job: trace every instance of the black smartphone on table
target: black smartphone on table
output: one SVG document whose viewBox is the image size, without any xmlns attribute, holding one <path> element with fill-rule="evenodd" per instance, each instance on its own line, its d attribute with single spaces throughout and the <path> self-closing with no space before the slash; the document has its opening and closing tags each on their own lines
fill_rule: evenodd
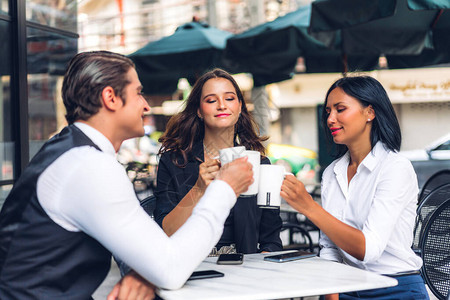
<svg viewBox="0 0 450 300">
<path fill-rule="evenodd" d="M 307 258 L 316 256 L 318 254 L 310 252 L 301 250 L 298 251 L 292 252 L 276 255 L 266 256 L 265 255 L 264 260 L 274 262 L 280 262 L 278 263 L 285 262 Z"/>
<path fill-rule="evenodd" d="M 191 276 L 187 279 L 190 280 L 202 279 L 218 277 L 222 277 L 225 275 L 221 272 L 220 272 L 213 270 L 206 270 L 202 271 L 197 271 L 193 272 Z"/>
<path fill-rule="evenodd" d="M 241 253 L 235 253 L 231 254 L 220 254 L 217 260 L 217 264 L 228 265 L 238 265 L 243 263 L 243 261 L 244 255 Z"/>
</svg>

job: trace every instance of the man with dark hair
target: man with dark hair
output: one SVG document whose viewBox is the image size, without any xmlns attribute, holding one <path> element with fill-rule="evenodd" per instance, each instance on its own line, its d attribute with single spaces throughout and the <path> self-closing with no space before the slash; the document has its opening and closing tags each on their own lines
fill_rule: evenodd
<svg viewBox="0 0 450 300">
<path fill-rule="evenodd" d="M 236 196 L 246 190 L 252 181 L 251 165 L 244 159 L 240 159 L 223 167 L 198 204 L 187 222 L 169 238 L 141 208 L 125 171 L 114 157 L 123 140 L 144 135 L 143 116 L 150 108 L 141 93 L 142 87 L 132 62 L 122 55 L 104 51 L 79 53 L 71 61 L 64 78 L 62 93 L 69 125 L 47 142 L 31 161 L 13 187 L 0 213 L 0 298 L 5 299 L 89 299 L 108 273 L 112 252 L 135 271 L 123 278 L 112 291 L 108 299 L 133 299 L 137 297 L 148 299 L 153 298 L 153 285 L 164 288 L 173 289 L 181 287 L 198 264 L 206 257 L 221 235 L 224 222 L 236 200 Z"/>
</svg>

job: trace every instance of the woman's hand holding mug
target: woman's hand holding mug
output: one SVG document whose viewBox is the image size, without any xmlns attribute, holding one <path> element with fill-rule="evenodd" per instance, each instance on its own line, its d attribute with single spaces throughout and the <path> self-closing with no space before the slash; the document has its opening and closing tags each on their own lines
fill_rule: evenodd
<svg viewBox="0 0 450 300">
<path fill-rule="evenodd" d="M 287 175 L 284 180 L 281 189 L 281 196 L 285 199 L 288 204 L 301 213 L 304 213 L 316 203 L 306 189 L 303 183 L 296 178 L 292 175 Z"/>
<path fill-rule="evenodd" d="M 195 188 L 202 193 L 204 193 L 209 184 L 215 179 L 220 168 L 220 164 L 218 160 L 214 159 L 215 160 L 208 160 L 204 162 L 199 165 L 199 175 L 195 185 Z"/>
</svg>

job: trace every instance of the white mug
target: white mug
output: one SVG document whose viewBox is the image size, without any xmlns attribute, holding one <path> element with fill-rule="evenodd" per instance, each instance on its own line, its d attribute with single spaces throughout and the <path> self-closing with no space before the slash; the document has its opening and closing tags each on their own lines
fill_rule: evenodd
<svg viewBox="0 0 450 300">
<path fill-rule="evenodd" d="M 259 183 L 260 163 L 260 158 L 261 156 L 259 151 L 246 150 L 245 152 L 244 150 L 243 156 L 247 156 L 248 158 L 248 162 L 252 164 L 253 176 L 254 181 L 249 187 L 247 191 L 241 194 L 241 195 L 245 196 L 256 195 L 258 192 Z"/>
<path fill-rule="evenodd" d="M 244 146 L 238 146 L 234 147 L 226 148 L 219 150 L 219 158 L 222 166 L 228 163 L 233 161 L 234 159 L 239 158 L 244 156 L 245 148 Z"/>
<path fill-rule="evenodd" d="M 280 195 L 282 183 L 284 179 L 286 172 L 284 166 L 278 165 L 260 165 L 260 172 L 259 185 L 257 199 L 257 205 L 263 208 L 272 208 L 274 209 L 280 207 L 281 201 L 281 195 Z"/>
</svg>

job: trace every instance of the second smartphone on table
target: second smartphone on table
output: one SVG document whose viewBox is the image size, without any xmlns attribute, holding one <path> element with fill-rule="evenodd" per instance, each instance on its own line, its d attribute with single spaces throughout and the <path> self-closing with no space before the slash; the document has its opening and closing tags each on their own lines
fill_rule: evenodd
<svg viewBox="0 0 450 300">
<path fill-rule="evenodd" d="M 235 253 L 231 254 L 220 254 L 217 260 L 217 264 L 228 265 L 238 265 L 243 263 L 243 259 L 244 255 L 241 253 Z"/>
<path fill-rule="evenodd" d="M 317 256 L 317 254 L 306 251 L 299 250 L 299 251 L 292 252 L 276 255 L 266 256 L 265 255 L 264 260 L 269 261 L 282 263 L 280 262 L 286 262 L 301 259 Z"/>
</svg>

